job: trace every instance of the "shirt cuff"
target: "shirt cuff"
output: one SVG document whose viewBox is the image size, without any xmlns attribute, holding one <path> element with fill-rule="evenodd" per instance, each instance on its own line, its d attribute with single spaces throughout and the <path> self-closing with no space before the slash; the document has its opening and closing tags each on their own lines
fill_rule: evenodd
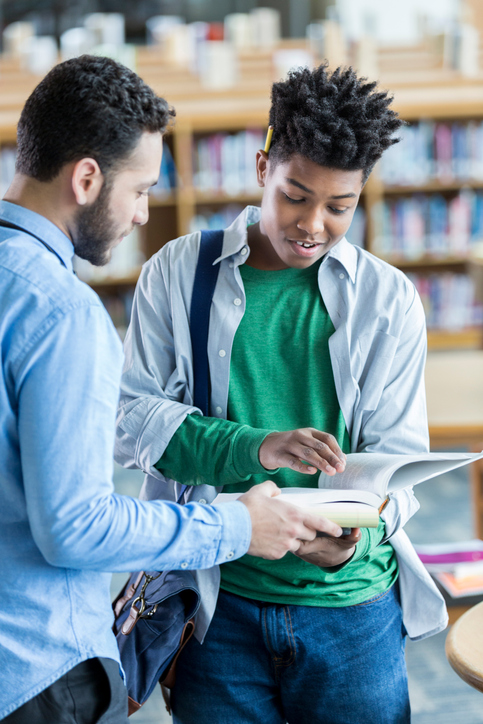
<svg viewBox="0 0 483 724">
<path fill-rule="evenodd" d="M 247 552 L 250 545 L 252 531 L 251 518 L 248 509 L 242 502 L 236 501 L 213 506 L 222 520 L 222 533 L 217 556 L 215 563 L 218 565 L 241 557 Z"/>
<path fill-rule="evenodd" d="M 243 425 L 239 430 L 234 438 L 232 445 L 232 465 L 238 477 L 244 479 L 251 475 L 267 473 L 267 469 L 262 466 L 259 459 L 259 450 L 261 445 L 267 436 L 273 432 L 273 430 L 259 429 Z M 279 469 L 269 471 L 272 473 L 278 472 Z"/>
</svg>

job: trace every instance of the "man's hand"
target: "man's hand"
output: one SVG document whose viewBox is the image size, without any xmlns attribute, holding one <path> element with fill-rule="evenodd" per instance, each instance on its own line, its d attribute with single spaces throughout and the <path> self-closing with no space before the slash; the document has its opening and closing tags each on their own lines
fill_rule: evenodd
<svg viewBox="0 0 483 724">
<path fill-rule="evenodd" d="M 321 516 L 309 513 L 302 509 L 285 502 L 275 499 L 280 493 L 280 489 L 270 480 L 253 487 L 238 499 L 247 506 L 251 517 L 252 527 L 252 536 L 248 554 L 272 560 L 280 559 L 289 551 L 296 552 L 303 542 L 314 541 L 317 531 L 325 533 L 336 538 L 341 535 L 342 529 L 336 524 Z"/>
<path fill-rule="evenodd" d="M 334 538 L 328 537 L 318 537 L 310 541 L 302 541 L 300 547 L 294 553 L 305 561 L 312 564 L 323 567 L 330 567 L 337 566 L 347 561 L 353 554 L 355 550 L 355 546 L 361 539 L 361 532 L 359 528 L 354 528 L 349 535 Z"/>
<path fill-rule="evenodd" d="M 268 470 L 272 470 L 281 467 L 289 468 L 305 474 L 314 474 L 319 470 L 332 475 L 345 469 L 346 456 L 341 450 L 335 438 L 330 434 L 311 428 L 304 428 L 286 432 L 271 433 L 265 438 L 259 449 L 259 459 L 262 466 Z M 302 460 L 306 461 L 308 465 L 303 463 Z"/>
</svg>

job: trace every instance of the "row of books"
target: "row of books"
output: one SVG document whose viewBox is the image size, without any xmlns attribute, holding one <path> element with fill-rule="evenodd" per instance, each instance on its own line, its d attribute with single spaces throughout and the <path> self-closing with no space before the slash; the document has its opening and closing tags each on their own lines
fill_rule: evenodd
<svg viewBox="0 0 483 724">
<path fill-rule="evenodd" d="M 483 594 L 483 541 L 477 539 L 446 544 L 414 545 L 418 555 L 428 571 L 446 594 L 447 598 L 456 600 Z"/>
<path fill-rule="evenodd" d="M 164 141 L 163 150 L 160 172 L 157 184 L 150 190 L 150 195 L 161 198 L 172 194 L 179 184 L 177 172 L 175 164 L 171 150 L 168 144 Z"/>
<path fill-rule="evenodd" d="M 196 139 L 193 145 L 193 166 L 194 172 L 193 179 L 194 187 L 200 190 L 220 192 L 233 196 L 241 194 L 260 194 L 260 189 L 257 183 L 255 163 L 257 151 L 264 146 L 264 136 L 262 131 L 249 129 L 235 134 L 218 133 Z"/>
<path fill-rule="evenodd" d="M 426 275 L 409 273 L 408 276 L 415 285 L 421 298 L 425 311 L 428 330 L 435 330 L 459 331 L 468 328 L 481 325 L 483 321 L 483 307 L 475 301 L 475 292 L 473 280 L 468 274 L 446 272 Z"/>
<path fill-rule="evenodd" d="M 455 180 L 459 182 L 466 180 L 483 181 L 483 121 L 471 121 L 467 123 L 435 123 L 428 121 L 423 121 L 416 124 L 403 127 L 400 132 L 401 141 L 388 149 L 382 158 L 379 167 L 381 177 L 385 184 L 418 186 L 435 179 L 445 184 Z"/>
<path fill-rule="evenodd" d="M 483 239 L 483 192 L 475 192 L 466 189 L 451 198 L 447 198 L 437 193 L 428 195 L 420 194 L 375 203 L 372 210 L 375 229 L 373 252 L 386 258 L 397 257 L 408 259 L 416 259 L 426 255 L 435 257 L 454 256 L 466 256 L 474 243 Z"/>
</svg>

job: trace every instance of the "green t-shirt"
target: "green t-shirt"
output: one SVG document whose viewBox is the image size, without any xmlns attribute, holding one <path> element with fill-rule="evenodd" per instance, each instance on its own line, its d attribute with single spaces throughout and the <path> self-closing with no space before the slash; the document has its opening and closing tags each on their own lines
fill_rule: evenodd
<svg viewBox="0 0 483 724">
<path fill-rule="evenodd" d="M 318 289 L 318 263 L 306 269 L 288 269 L 272 272 L 262 271 L 243 264 L 240 269 L 246 292 L 246 311 L 235 335 L 231 359 L 228 416 L 230 420 L 244 423 L 256 428 L 269 428 L 281 431 L 307 427 L 312 427 L 332 433 L 345 453 L 350 451 L 349 437 L 336 393 L 329 350 L 329 338 L 335 331 Z M 278 561 L 269 561 L 248 555 L 221 566 L 221 587 L 229 591 L 251 598 L 273 602 L 326 606 L 340 606 L 358 603 L 386 590 L 394 581 L 397 574 L 397 565 L 394 551 L 389 544 L 378 546 L 384 532 L 382 522 L 378 529 L 365 529 L 351 563 L 337 571 L 312 565 L 291 554 Z M 254 483 L 270 478 L 280 487 L 302 486 L 317 487 L 317 475 L 305 475 L 288 468 L 282 468 L 272 474 L 263 473 L 254 475 L 246 482 L 225 486 L 224 492 L 243 492 Z"/>
<path fill-rule="evenodd" d="M 272 478 L 280 487 L 297 486 L 317 487 L 317 475 L 305 475 L 286 468 L 268 472 L 259 463 L 258 450 L 266 435 L 275 430 L 290 430 L 302 427 L 313 427 L 334 434 L 344 452 L 349 452 L 349 438 L 337 398 L 329 352 L 329 339 L 334 329 L 318 289 L 317 264 L 303 270 L 261 271 L 245 265 L 239 267 L 246 291 L 246 310 L 235 336 L 231 358 L 228 409 L 228 420 L 190 415 L 178 429 L 156 466 L 166 475 L 183 483 L 225 485 L 224 492 L 244 492 L 256 483 Z M 362 602 L 388 589 L 397 577 L 397 560 L 390 544 L 378 545 L 384 533 L 382 522 L 378 529 L 362 529 L 362 537 L 350 562 L 338 570 L 312 565 L 289 553 L 282 560 L 270 561 L 248 555 L 221 566 L 221 588 L 246 597 L 269 602 L 321 606 L 346 606 Z"/>
</svg>

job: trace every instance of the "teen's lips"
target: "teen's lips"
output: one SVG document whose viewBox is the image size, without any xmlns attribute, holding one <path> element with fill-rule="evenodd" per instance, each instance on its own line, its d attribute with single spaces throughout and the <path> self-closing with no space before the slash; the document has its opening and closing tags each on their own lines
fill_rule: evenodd
<svg viewBox="0 0 483 724">
<path fill-rule="evenodd" d="M 304 239 L 300 240 L 296 239 L 288 239 L 288 243 L 289 242 L 294 252 L 300 256 L 304 257 L 309 258 L 317 254 L 320 248 L 328 242 L 317 242 Z"/>
</svg>

